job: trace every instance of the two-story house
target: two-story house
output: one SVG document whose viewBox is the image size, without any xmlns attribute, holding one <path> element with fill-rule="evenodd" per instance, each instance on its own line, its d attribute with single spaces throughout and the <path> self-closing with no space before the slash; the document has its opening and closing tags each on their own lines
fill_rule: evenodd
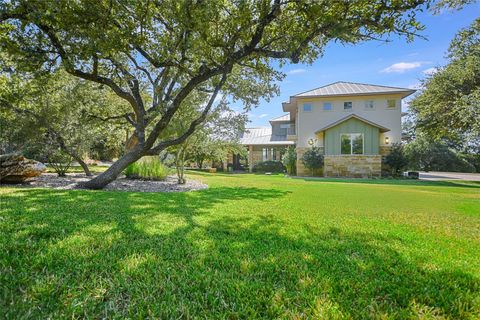
<svg viewBox="0 0 480 320">
<path fill-rule="evenodd" d="M 248 128 L 240 141 L 248 148 L 248 165 L 250 170 L 256 162 L 268 160 L 280 160 L 281 150 L 292 144 L 296 145 L 297 159 L 297 176 L 309 175 L 300 160 L 305 150 L 314 146 L 320 147 L 324 155 L 324 177 L 365 177 L 380 176 L 381 172 L 382 155 L 387 155 L 393 143 L 401 141 L 401 100 L 416 91 L 410 89 L 346 82 L 337 82 L 325 86 L 291 96 L 288 102 L 284 102 L 282 106 L 286 115 L 270 120 L 271 128 Z"/>
</svg>

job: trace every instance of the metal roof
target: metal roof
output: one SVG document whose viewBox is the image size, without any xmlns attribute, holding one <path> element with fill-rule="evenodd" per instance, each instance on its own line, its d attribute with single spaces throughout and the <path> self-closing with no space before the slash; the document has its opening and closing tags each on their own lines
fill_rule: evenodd
<svg viewBox="0 0 480 320">
<path fill-rule="evenodd" d="M 295 142 L 286 140 L 286 136 L 272 135 L 272 129 L 267 127 L 261 128 L 246 128 L 245 131 L 240 139 L 240 143 L 244 145 L 290 145 Z"/>
<path fill-rule="evenodd" d="M 380 132 L 385 132 L 390 131 L 390 129 L 380 125 L 376 123 L 359 116 L 355 114 L 350 114 L 335 121 L 319 129 L 314 133 L 317 133 L 322 132 L 328 129 L 336 126 L 352 118 L 354 118 L 366 123 L 372 126 L 379 128 Z"/>
<path fill-rule="evenodd" d="M 289 114 L 285 114 L 281 116 L 271 119 L 270 122 L 277 122 L 290 121 L 290 114 L 288 113 Z"/>
<path fill-rule="evenodd" d="M 311 90 L 294 95 L 293 97 L 302 97 L 325 96 L 335 96 L 356 95 L 377 94 L 400 93 L 406 93 L 410 94 L 415 92 L 415 90 L 403 88 L 359 83 L 349 82 L 344 82 L 340 81 Z"/>
</svg>

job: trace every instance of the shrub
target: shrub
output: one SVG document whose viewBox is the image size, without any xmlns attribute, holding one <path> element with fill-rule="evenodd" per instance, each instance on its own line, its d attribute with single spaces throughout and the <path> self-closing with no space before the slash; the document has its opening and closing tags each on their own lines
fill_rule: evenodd
<svg viewBox="0 0 480 320">
<path fill-rule="evenodd" d="M 264 161 L 258 163 L 253 166 L 253 172 L 271 172 L 275 173 L 284 172 L 285 168 L 283 164 L 279 161 Z"/>
<path fill-rule="evenodd" d="M 391 150 L 389 154 L 385 157 L 385 164 L 389 166 L 391 170 L 391 174 L 395 177 L 397 177 L 401 175 L 402 171 L 406 168 L 408 164 L 408 160 L 404 154 L 403 147 L 404 146 L 400 143 L 394 143 L 391 148 Z"/>
<path fill-rule="evenodd" d="M 47 157 L 49 166 L 52 167 L 59 177 L 65 177 L 73 161 L 73 158 L 69 155 L 65 153 L 58 149 L 51 149 L 47 148 L 48 150 L 46 157 Z"/>
<path fill-rule="evenodd" d="M 475 166 L 470 163 L 453 149 L 449 148 L 447 144 L 443 141 L 431 141 L 423 137 L 418 137 L 416 139 L 405 146 L 405 154 L 408 160 L 410 169 L 429 171 L 440 171 L 463 172 L 475 172 Z"/>
<path fill-rule="evenodd" d="M 295 175 L 296 173 L 296 165 L 297 157 L 296 150 L 294 146 L 289 146 L 286 150 L 286 152 L 283 158 L 283 163 L 286 168 L 288 174 L 291 175 Z"/>
<path fill-rule="evenodd" d="M 148 157 L 144 157 L 133 163 L 128 166 L 125 170 L 125 174 L 128 178 L 135 179 L 158 180 L 165 180 L 168 174 L 168 168 L 160 162 L 159 158 L 155 156 L 150 156 Z"/>
<path fill-rule="evenodd" d="M 318 147 L 312 147 L 312 148 L 306 151 L 302 157 L 301 161 L 307 169 L 311 170 L 311 173 L 313 177 L 314 171 L 315 169 L 319 169 L 323 167 L 324 157 L 322 152 L 320 148 Z"/>
</svg>

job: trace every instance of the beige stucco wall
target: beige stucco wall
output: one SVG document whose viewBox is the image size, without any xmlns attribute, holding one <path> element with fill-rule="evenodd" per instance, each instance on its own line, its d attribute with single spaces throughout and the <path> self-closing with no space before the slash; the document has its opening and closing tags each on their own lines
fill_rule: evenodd
<svg viewBox="0 0 480 320">
<path fill-rule="evenodd" d="M 315 131 L 332 123 L 352 113 L 390 129 L 390 131 L 385 133 L 381 133 L 379 138 L 380 142 L 380 146 L 389 146 L 385 144 L 385 137 L 388 136 L 390 140 L 389 145 L 395 142 L 401 142 L 401 95 L 350 96 L 330 98 L 299 98 L 297 101 L 296 122 L 297 128 L 297 147 L 308 147 L 308 140 L 316 137 L 318 146 L 323 146 L 323 139 L 319 136 L 315 136 Z M 365 109 L 365 100 L 373 100 L 375 107 L 372 111 Z M 333 106 L 333 111 L 323 111 L 323 102 L 331 102 Z M 353 109 L 348 111 L 343 110 L 343 103 L 346 101 L 352 101 Z M 304 112 L 302 107 L 304 103 L 312 103 L 312 112 Z M 396 108 L 387 108 L 387 100 L 396 99 Z"/>
<path fill-rule="evenodd" d="M 358 178 L 381 177 L 381 155 L 327 155 L 324 159 L 324 177 L 351 177 Z"/>
</svg>

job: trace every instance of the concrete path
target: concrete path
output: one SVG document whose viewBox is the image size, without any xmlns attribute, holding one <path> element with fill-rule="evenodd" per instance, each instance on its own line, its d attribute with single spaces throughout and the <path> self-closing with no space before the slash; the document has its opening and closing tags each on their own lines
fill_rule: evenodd
<svg viewBox="0 0 480 320">
<path fill-rule="evenodd" d="M 423 180 L 437 181 L 438 180 L 461 180 L 476 181 L 480 181 L 480 174 L 478 173 L 467 173 L 445 172 L 420 172 L 420 179 Z"/>
</svg>

